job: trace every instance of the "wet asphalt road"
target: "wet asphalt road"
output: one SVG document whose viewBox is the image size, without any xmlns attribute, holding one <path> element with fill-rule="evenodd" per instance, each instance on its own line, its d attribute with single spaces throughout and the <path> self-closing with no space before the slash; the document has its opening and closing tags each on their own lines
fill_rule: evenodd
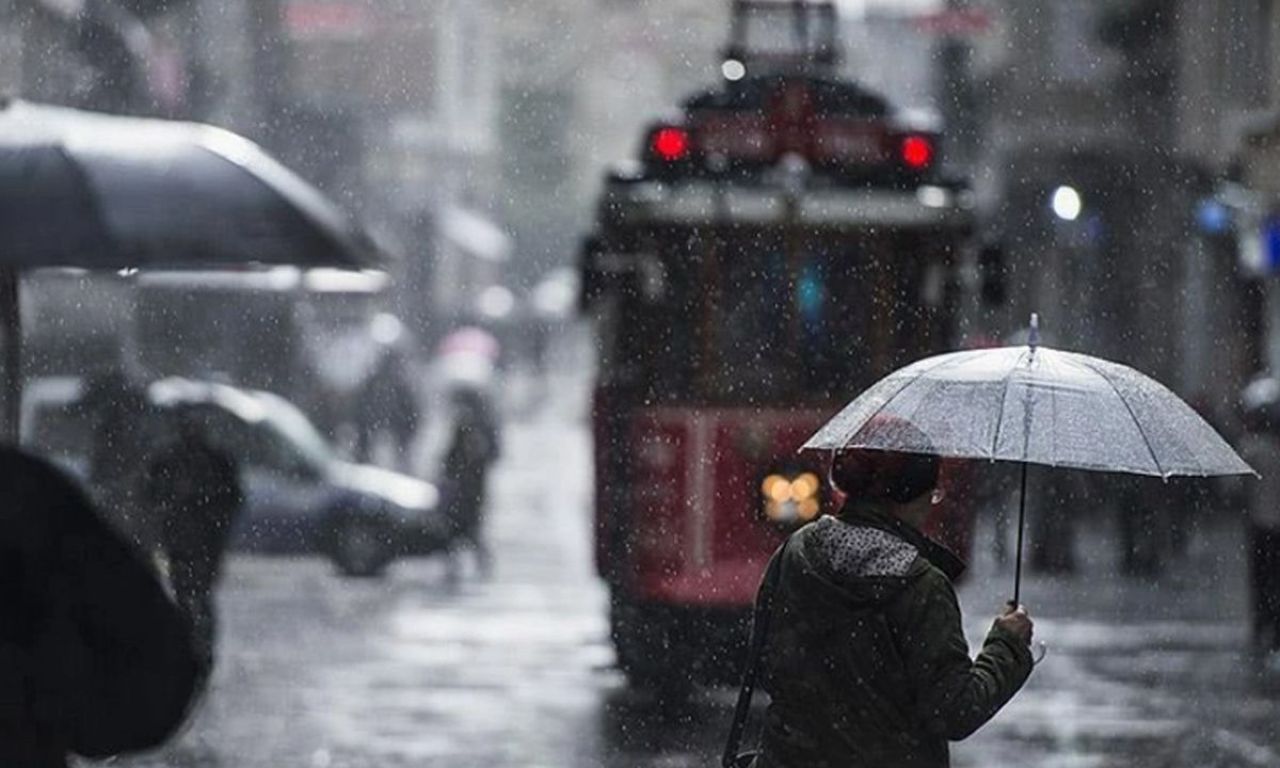
<svg viewBox="0 0 1280 768">
<path fill-rule="evenodd" d="M 222 592 L 223 641 L 212 689 L 188 728 L 167 750 L 117 765 L 259 768 L 474 767 L 712 766 L 734 701 L 732 691 L 703 691 L 681 707 L 630 693 L 612 666 L 602 589 L 592 574 L 589 540 L 589 447 L 585 426 L 555 409 L 509 430 L 493 493 L 491 529 L 499 564 L 491 581 L 465 580 L 456 588 L 446 587 L 440 562 L 400 562 L 383 581 L 340 580 L 321 560 L 234 557 Z M 1236 531 L 1224 525 L 1178 574 L 1152 583 L 1116 578 L 1098 531 L 1084 533 L 1085 575 L 1072 580 L 1029 579 L 1024 598 L 1037 617 L 1037 635 L 1050 643 L 1048 655 L 1018 698 L 980 733 L 953 749 L 953 765 L 1061 768 L 1280 766 L 1280 679 L 1260 676 L 1245 647 L 1243 577 Z M 983 555 L 961 593 L 972 646 L 978 643 L 1009 582 Z"/>
</svg>

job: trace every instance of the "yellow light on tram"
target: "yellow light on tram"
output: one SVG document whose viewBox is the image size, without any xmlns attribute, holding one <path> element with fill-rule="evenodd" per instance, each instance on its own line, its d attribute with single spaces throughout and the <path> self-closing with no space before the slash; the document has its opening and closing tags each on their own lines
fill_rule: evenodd
<svg viewBox="0 0 1280 768">
<path fill-rule="evenodd" d="M 797 501 L 812 500 L 817 494 L 821 483 L 815 473 L 807 472 L 792 480 L 791 485 L 791 497 Z"/>
<path fill-rule="evenodd" d="M 763 509 L 766 518 L 774 522 L 785 524 L 791 524 L 813 520 L 819 515 L 821 507 L 820 499 L 821 481 L 815 473 L 805 472 L 793 478 L 780 474 L 771 474 L 762 481 Z"/>
<path fill-rule="evenodd" d="M 768 500 L 780 504 L 785 502 L 792 498 L 792 491 L 791 482 L 786 478 L 780 475 L 770 475 L 763 481 L 762 488 L 763 493 Z"/>
</svg>

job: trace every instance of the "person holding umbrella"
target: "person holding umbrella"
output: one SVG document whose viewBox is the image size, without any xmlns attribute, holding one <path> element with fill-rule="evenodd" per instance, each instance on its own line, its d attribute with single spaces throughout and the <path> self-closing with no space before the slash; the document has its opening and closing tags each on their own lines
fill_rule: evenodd
<svg viewBox="0 0 1280 768">
<path fill-rule="evenodd" d="M 909 766 L 947 766 L 945 736 L 963 736 L 990 717 L 1022 683 L 1016 673 L 1031 663 L 1020 646 L 1013 661 L 999 660 L 1010 649 L 1009 634 L 1030 639 L 1030 621 L 1018 611 L 999 620 L 977 661 L 968 667 L 957 615 L 946 562 L 909 524 L 932 491 L 936 457 L 1015 462 L 1021 470 L 1012 606 L 1019 606 L 1030 465 L 1039 465 L 1162 477 L 1256 474 L 1203 418 L 1164 386 L 1125 365 L 1039 345 L 1038 318 L 1033 313 L 1026 345 L 948 353 L 920 360 L 890 374 L 859 395 L 806 442 L 801 450 L 827 452 L 834 457 L 833 479 L 854 497 L 840 521 L 816 521 L 792 536 L 765 573 L 754 618 L 751 652 L 722 764 L 728 767 L 743 764 L 737 751 L 757 674 L 764 667 L 779 703 L 766 726 L 764 766 L 855 764 Z M 894 624 L 895 604 L 917 569 L 926 586 L 920 624 Z M 879 749 L 898 749 L 900 757 L 857 760 L 855 751 L 833 762 L 827 756 L 833 748 L 867 749 L 869 743 Z M 880 741 L 852 742 L 834 735 L 853 724 L 880 728 Z M 878 631 L 891 640 L 851 656 L 846 650 L 852 632 L 867 637 Z M 905 726 L 889 717 L 903 712 L 885 704 L 905 700 L 916 720 Z M 789 688 L 780 673 L 789 663 L 811 686 Z M 852 672 L 857 696 L 826 684 Z M 836 532 L 838 543 L 822 554 L 819 525 Z M 860 457 L 858 471 L 845 471 L 846 453 Z M 839 697 L 817 709 L 816 690 Z M 808 710 L 793 710 L 797 695 L 811 704 Z M 778 591 L 779 610 L 762 610 Z M 789 633 L 808 642 L 796 647 L 784 638 Z M 869 531 L 834 528 L 850 521 Z M 890 681 L 899 700 L 882 695 Z M 943 636 L 917 634 L 925 626 Z M 776 618 L 779 638 L 769 637 Z M 849 582 L 849 569 L 863 578 Z"/>
<path fill-rule="evenodd" d="M 939 463 L 937 455 L 855 450 L 835 454 L 829 479 L 848 499 L 838 516 L 822 518 L 797 532 L 775 558 L 777 571 L 763 684 L 771 696 L 758 768 L 841 765 L 893 766 L 903 768 L 949 765 L 949 740 L 964 739 L 991 718 L 1020 689 L 1032 670 L 1032 621 L 1021 606 L 998 615 L 976 660 L 970 658 L 952 582 L 965 567 L 954 554 L 924 536 L 919 530 L 932 505 L 942 500 L 937 486 Z"/>
</svg>

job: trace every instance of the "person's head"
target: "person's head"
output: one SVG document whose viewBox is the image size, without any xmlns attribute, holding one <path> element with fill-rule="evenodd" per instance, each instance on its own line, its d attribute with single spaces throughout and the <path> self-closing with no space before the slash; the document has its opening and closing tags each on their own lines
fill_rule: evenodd
<svg viewBox="0 0 1280 768">
<path fill-rule="evenodd" d="M 893 514 L 917 526 L 923 523 L 931 505 L 940 501 L 941 495 L 938 486 L 940 458 L 928 451 L 932 446 L 924 435 L 909 424 L 897 423 L 891 427 L 900 432 L 907 430 L 914 439 L 904 443 L 923 450 L 909 452 L 861 449 L 847 449 L 834 454 L 829 472 L 829 479 L 832 485 L 851 499 L 871 501 L 886 505 Z"/>
</svg>

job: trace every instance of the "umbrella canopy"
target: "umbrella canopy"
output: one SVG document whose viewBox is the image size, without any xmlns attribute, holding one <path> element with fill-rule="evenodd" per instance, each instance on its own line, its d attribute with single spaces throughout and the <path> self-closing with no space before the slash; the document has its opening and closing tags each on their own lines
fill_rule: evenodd
<svg viewBox="0 0 1280 768">
<path fill-rule="evenodd" d="M 1034 464 L 1167 477 L 1174 475 L 1211 476 L 1254 472 L 1194 410 L 1160 383 L 1128 367 L 1089 356 L 1037 346 L 1038 319 L 1033 314 L 1028 345 L 951 353 L 924 359 L 892 373 L 859 396 L 802 446 L 802 450 L 872 449 L 936 454 L 942 456 L 1019 462 L 1022 466 L 1016 565 L 1012 605 L 1019 605 L 1028 464 Z"/>
<path fill-rule="evenodd" d="M 222 266 L 258 263 L 357 268 L 374 265 L 378 256 L 376 246 L 353 222 L 321 193 L 248 140 L 227 131 L 201 124 L 105 115 L 14 100 L 0 103 L 0 268 L 64 266 L 92 268 Z"/>
<path fill-rule="evenodd" d="M 1089 356 L 1045 347 L 1020 346 L 950 353 L 921 360 L 887 376 L 852 402 L 807 442 L 802 449 L 833 450 L 861 448 L 934 453 L 944 456 L 1007 461 L 1167 477 L 1174 475 L 1208 476 L 1252 473 L 1249 465 L 1188 405 L 1156 381 L 1128 367 Z M 905 421 L 919 431 L 910 431 L 894 428 Z M 918 445 L 921 433 L 930 444 Z"/>
</svg>

